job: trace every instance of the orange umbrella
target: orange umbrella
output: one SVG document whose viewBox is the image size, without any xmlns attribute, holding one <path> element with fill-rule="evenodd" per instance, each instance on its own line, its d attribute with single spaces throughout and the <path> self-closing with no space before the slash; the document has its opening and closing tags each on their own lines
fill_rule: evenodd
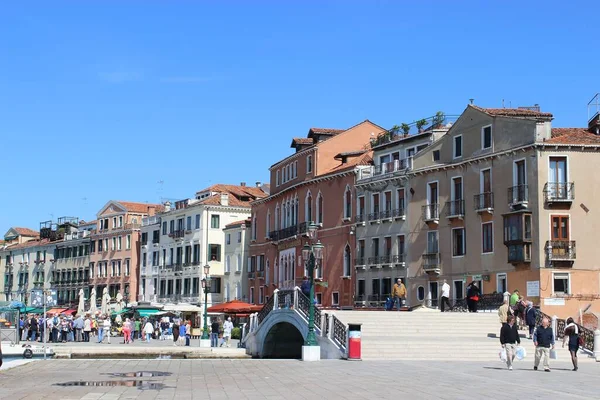
<svg viewBox="0 0 600 400">
<path fill-rule="evenodd" d="M 264 307 L 261 305 L 254 305 L 238 300 L 234 300 L 227 302 L 223 303 L 209 307 L 207 311 L 215 313 L 237 314 L 246 313 L 244 314 L 252 313 L 260 311 Z"/>
</svg>

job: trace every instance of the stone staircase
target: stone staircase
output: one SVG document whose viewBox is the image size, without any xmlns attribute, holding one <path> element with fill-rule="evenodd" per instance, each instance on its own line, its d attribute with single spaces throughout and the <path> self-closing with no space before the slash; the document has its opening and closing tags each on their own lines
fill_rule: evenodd
<svg viewBox="0 0 600 400">
<path fill-rule="evenodd" d="M 387 359 L 422 360 L 499 361 L 498 354 L 500 350 L 499 334 L 501 326 L 496 311 L 475 313 L 456 313 L 452 312 L 442 313 L 437 310 L 422 309 L 413 312 L 377 311 L 331 311 L 342 323 L 362 323 L 362 359 L 367 360 Z M 526 331 L 521 331 L 521 342 L 528 352 L 527 359 L 533 362 L 534 347 L 532 341 L 525 338 Z M 570 359 L 568 351 L 561 348 L 561 341 L 557 341 L 558 359 L 565 361 Z M 586 359 L 588 355 L 580 353 L 580 361 Z"/>
</svg>

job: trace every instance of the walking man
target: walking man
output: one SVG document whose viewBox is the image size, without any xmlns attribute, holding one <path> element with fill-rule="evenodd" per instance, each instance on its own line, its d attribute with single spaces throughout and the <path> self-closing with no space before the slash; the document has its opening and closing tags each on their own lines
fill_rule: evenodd
<svg viewBox="0 0 600 400">
<path fill-rule="evenodd" d="M 550 349 L 554 349 L 555 342 L 552 328 L 550 326 L 550 321 L 546 318 L 542 318 L 542 325 L 537 327 L 534 332 L 533 338 L 534 344 L 536 347 L 535 353 L 534 370 L 537 370 L 541 360 L 543 363 L 544 371 L 550 372 L 549 359 L 550 353 Z"/>
<path fill-rule="evenodd" d="M 222 347 L 224 343 L 226 347 L 230 347 L 229 341 L 230 341 L 232 329 L 233 329 L 233 324 L 231 320 L 231 317 L 227 317 L 229 318 L 224 322 L 223 327 L 223 341 L 221 344 Z"/>
<path fill-rule="evenodd" d="M 394 301 L 396 304 L 397 311 L 400 311 L 406 295 L 406 288 L 401 279 L 399 277 L 396 284 L 394 284 L 393 290 L 392 294 Z"/>
<path fill-rule="evenodd" d="M 507 357 L 507 365 L 509 370 L 513 370 L 512 363 L 514 362 L 516 345 L 520 343 L 520 339 L 515 321 L 515 317 L 512 315 L 507 316 L 507 322 L 503 324 L 500 334 L 500 341 L 503 348 L 505 349 Z"/>
<path fill-rule="evenodd" d="M 214 319 L 211 325 L 211 332 L 210 336 L 211 342 L 211 347 L 218 347 L 219 343 L 218 344 L 220 325 L 217 319 Z"/>
<path fill-rule="evenodd" d="M 441 312 L 445 312 L 445 306 L 447 305 L 449 311 L 452 309 L 451 305 L 449 301 L 450 293 L 450 285 L 446 282 L 448 281 L 444 279 L 442 287 L 441 302 Z"/>
<path fill-rule="evenodd" d="M 511 315 L 509 307 L 508 302 L 506 299 L 503 303 L 503 305 L 499 307 L 498 311 L 499 321 L 501 325 L 503 325 L 508 322 L 507 321 L 509 315 Z"/>
</svg>

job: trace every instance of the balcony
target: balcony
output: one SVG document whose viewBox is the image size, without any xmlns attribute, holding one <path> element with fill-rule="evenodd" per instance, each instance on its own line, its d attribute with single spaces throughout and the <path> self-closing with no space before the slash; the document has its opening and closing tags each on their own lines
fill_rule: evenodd
<svg viewBox="0 0 600 400">
<path fill-rule="evenodd" d="M 393 210 L 389 209 L 388 209 L 380 212 L 379 219 L 385 221 L 392 221 L 393 217 Z"/>
<path fill-rule="evenodd" d="M 544 199 L 547 204 L 553 204 L 564 203 L 569 204 L 573 202 L 574 198 L 574 182 L 562 183 L 553 182 L 549 182 L 545 184 L 543 192 L 544 192 Z"/>
<path fill-rule="evenodd" d="M 392 255 L 390 254 L 388 255 L 384 255 L 379 257 L 379 264 L 384 265 L 390 265 L 392 261 Z"/>
<path fill-rule="evenodd" d="M 402 208 L 398 208 L 391 211 L 393 219 L 398 220 L 404 220 L 406 219 L 406 215 L 405 210 L 402 206 Z"/>
<path fill-rule="evenodd" d="M 160 238 L 153 238 L 152 243 L 155 244 L 159 244 L 160 242 Z"/>
<path fill-rule="evenodd" d="M 375 178 L 383 177 L 397 173 L 401 173 L 412 169 L 413 163 L 413 159 L 414 158 L 410 157 L 402 160 L 394 160 L 388 163 L 384 163 L 366 168 L 362 168 L 359 172 L 357 177 L 357 181 L 365 180 Z"/>
<path fill-rule="evenodd" d="M 176 230 L 170 233 L 169 236 L 170 237 L 177 240 L 182 240 L 185 235 L 185 231 L 182 229 L 178 229 L 180 230 Z"/>
<path fill-rule="evenodd" d="M 440 274 L 441 270 L 441 260 L 440 253 L 426 253 L 422 255 L 422 267 L 425 272 L 428 273 Z"/>
<path fill-rule="evenodd" d="M 422 207 L 422 214 L 423 220 L 427 223 L 438 223 L 439 221 L 439 204 L 429 204 Z"/>
<path fill-rule="evenodd" d="M 140 229 L 141 225 L 142 224 L 136 223 L 128 223 L 124 224 L 124 229 L 127 230 Z M 118 229 L 117 227 L 116 229 Z"/>
<path fill-rule="evenodd" d="M 363 212 L 362 214 L 356 215 L 355 218 L 355 223 L 358 225 L 364 225 L 365 219 L 365 215 Z"/>
<path fill-rule="evenodd" d="M 421 119 L 417 122 L 415 122 L 408 124 L 402 124 L 402 126 L 396 126 L 389 130 L 382 133 L 376 138 L 371 139 L 371 146 L 372 148 L 389 143 L 398 141 L 407 137 L 424 133 L 436 130 L 447 130 L 460 117 L 456 115 L 447 115 L 440 111 L 433 116 Z M 419 121 L 424 121 L 423 124 Z"/>
<path fill-rule="evenodd" d="M 299 234 L 299 227 L 298 225 L 295 225 L 275 231 L 271 231 L 269 235 L 272 241 L 276 242 L 282 240 L 295 236 Z M 302 226 L 305 226 L 305 222 L 304 225 Z"/>
<path fill-rule="evenodd" d="M 465 214 L 465 202 L 461 199 L 446 202 L 447 218 L 450 219 L 460 219 L 464 218 Z"/>
<path fill-rule="evenodd" d="M 253 271 L 249 272 L 248 273 L 248 279 L 255 279 L 256 275 L 257 274 Z"/>
<path fill-rule="evenodd" d="M 546 241 L 546 248 L 547 260 L 550 262 L 574 262 L 576 258 L 576 241 Z"/>
<path fill-rule="evenodd" d="M 475 195 L 474 196 L 475 211 L 478 213 L 482 213 L 486 212 L 492 214 L 494 209 L 494 197 L 493 192 L 486 192 Z"/>
<path fill-rule="evenodd" d="M 259 279 L 264 279 L 265 277 L 265 272 L 264 270 L 260 270 L 256 272 L 256 277 Z"/>
<path fill-rule="evenodd" d="M 529 200 L 528 191 L 528 185 L 519 185 L 508 188 L 508 196 L 509 206 L 512 208 L 527 208 Z"/>
<path fill-rule="evenodd" d="M 365 262 L 365 258 L 364 257 L 360 257 L 355 259 L 355 268 L 359 268 L 364 269 L 366 264 Z"/>
<path fill-rule="evenodd" d="M 406 264 L 406 255 L 404 254 L 397 254 L 399 255 L 394 255 L 392 259 L 393 264 L 394 264 L 397 266 L 405 266 Z"/>
<path fill-rule="evenodd" d="M 371 265 L 378 265 L 379 261 L 379 256 L 373 256 L 368 258 L 368 264 Z"/>
<path fill-rule="evenodd" d="M 369 214 L 368 215 L 368 220 L 372 223 L 379 223 L 381 219 L 379 210 L 374 212 Z"/>
</svg>

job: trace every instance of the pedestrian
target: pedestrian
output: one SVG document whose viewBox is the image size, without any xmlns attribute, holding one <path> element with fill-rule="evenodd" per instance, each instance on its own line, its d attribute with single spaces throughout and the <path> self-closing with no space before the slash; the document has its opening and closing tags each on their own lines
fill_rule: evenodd
<svg viewBox="0 0 600 400">
<path fill-rule="evenodd" d="M 103 324 L 104 334 L 107 339 L 107 343 L 110 344 L 111 344 L 111 327 L 112 325 L 110 317 L 108 317 L 104 319 Z"/>
<path fill-rule="evenodd" d="M 523 296 L 520 296 L 516 306 L 515 307 L 514 315 L 517 317 L 517 322 L 519 329 L 520 329 L 524 328 L 525 324 L 525 311 L 527 306 L 527 302 Z"/>
<path fill-rule="evenodd" d="M 397 311 L 400 311 L 403 304 L 405 300 L 406 292 L 406 288 L 402 281 L 402 279 L 398 278 L 396 283 L 394 284 L 392 292 L 392 296 L 395 304 L 396 304 Z"/>
<path fill-rule="evenodd" d="M 57 344 L 59 337 L 60 323 L 60 319 L 56 313 L 53 315 L 52 322 L 52 342 Z"/>
<path fill-rule="evenodd" d="M 180 321 L 179 328 L 179 336 L 178 341 L 181 345 L 185 345 L 186 341 L 186 326 L 184 321 Z"/>
<path fill-rule="evenodd" d="M 134 320 L 134 335 L 132 336 L 136 339 L 142 339 L 141 330 L 141 323 L 139 319 L 140 318 L 138 318 Z M 132 339 L 133 342 L 133 337 Z"/>
<path fill-rule="evenodd" d="M 152 335 L 154 331 L 154 327 L 152 323 L 148 320 L 147 321 L 144 327 L 144 331 L 146 336 L 146 339 L 147 343 L 150 343 Z"/>
<path fill-rule="evenodd" d="M 125 344 L 130 344 L 131 342 L 132 324 L 129 318 L 125 318 L 127 319 L 123 325 L 123 329 L 124 339 Z"/>
<path fill-rule="evenodd" d="M 53 318 L 49 316 L 47 316 L 45 323 L 47 334 L 47 342 L 49 342 L 53 341 L 53 333 L 52 333 L 54 325 L 53 322 Z"/>
<path fill-rule="evenodd" d="M 223 327 L 223 343 L 221 343 L 221 347 L 225 343 L 226 347 L 230 347 L 230 344 L 229 344 L 233 328 L 233 324 L 231 320 L 231 317 L 227 317 L 229 318 L 224 322 Z"/>
<path fill-rule="evenodd" d="M 531 340 L 533 336 L 533 332 L 535 328 L 536 320 L 536 311 L 531 301 L 529 301 L 525 312 L 525 318 L 526 324 L 528 327 L 528 333 L 527 338 Z"/>
<path fill-rule="evenodd" d="M 179 342 L 180 329 L 179 325 L 176 321 L 175 323 L 174 321 L 172 329 L 172 334 L 173 338 L 174 346 L 177 346 L 178 340 Z"/>
<path fill-rule="evenodd" d="M 217 319 L 213 319 L 211 326 L 211 332 L 210 336 L 211 342 L 211 347 L 218 347 L 220 325 Z"/>
<path fill-rule="evenodd" d="M 97 326 L 98 338 L 98 342 L 99 344 L 103 342 L 104 337 L 104 333 L 103 318 L 101 315 L 98 319 L 99 321 L 94 324 Z"/>
<path fill-rule="evenodd" d="M 550 349 L 554 350 L 555 341 L 553 331 L 550 325 L 548 318 L 544 317 L 541 326 L 537 326 L 534 332 L 534 337 L 535 353 L 534 370 L 537 370 L 541 360 L 542 361 L 545 372 L 550 372 L 549 358 L 550 356 Z"/>
<path fill-rule="evenodd" d="M 38 328 L 38 322 L 36 316 L 37 315 L 32 315 L 30 322 L 30 328 L 29 326 L 30 334 L 30 340 L 33 342 L 35 342 Z"/>
<path fill-rule="evenodd" d="M 22 341 L 23 339 L 23 335 L 25 323 L 24 318 L 25 317 L 21 316 L 19 322 L 19 337 Z"/>
<path fill-rule="evenodd" d="M 450 285 L 448 284 L 446 279 L 444 279 L 442 287 L 441 302 L 441 312 L 445 312 L 445 306 L 449 307 L 448 308 L 448 311 L 450 311 L 452 307 L 449 301 L 450 293 Z"/>
<path fill-rule="evenodd" d="M 82 316 L 78 315 L 74 322 L 75 334 L 75 340 L 80 343 L 83 339 L 83 335 L 84 321 Z"/>
<path fill-rule="evenodd" d="M 564 348 L 568 337 L 568 349 L 570 353 L 573 366 L 573 371 L 578 371 L 578 362 L 577 353 L 579 349 L 580 343 L 579 328 L 577 324 L 575 324 L 573 318 L 569 317 L 566 321 L 566 325 L 564 330 L 564 334 L 562 346 Z"/>
<path fill-rule="evenodd" d="M 301 290 L 304 295 L 309 298 L 310 298 L 310 288 L 311 286 L 310 281 L 307 276 L 304 276 L 303 279 L 301 286 Z"/>
<path fill-rule="evenodd" d="M 508 315 L 506 323 L 503 324 L 500 333 L 500 341 L 502 346 L 506 352 L 507 360 L 506 360 L 508 369 L 513 370 L 512 364 L 514 360 L 515 356 L 516 345 L 520 343 L 520 339 L 516 324 L 515 323 L 515 317 L 512 315 Z"/>
<path fill-rule="evenodd" d="M 467 287 L 467 304 L 469 312 L 477 312 L 477 308 L 480 294 L 480 290 L 476 282 L 472 281 Z"/>
<path fill-rule="evenodd" d="M 511 308 L 514 308 L 517 304 L 519 300 L 519 292 L 516 288 L 513 293 L 510 297 L 510 304 L 509 304 Z"/>
<path fill-rule="evenodd" d="M 508 302 L 507 300 L 504 300 L 503 304 L 499 307 L 498 311 L 499 321 L 502 327 L 505 323 L 507 323 L 507 320 L 508 316 L 512 314 L 509 307 Z"/>
<path fill-rule="evenodd" d="M 191 334 L 191 322 L 189 319 L 186 323 L 186 333 L 185 344 L 186 346 L 190 346 Z"/>
<path fill-rule="evenodd" d="M 84 320 L 84 342 L 89 342 L 90 340 L 90 336 L 92 329 L 92 325 L 90 317 L 86 315 L 85 319 Z"/>
</svg>

